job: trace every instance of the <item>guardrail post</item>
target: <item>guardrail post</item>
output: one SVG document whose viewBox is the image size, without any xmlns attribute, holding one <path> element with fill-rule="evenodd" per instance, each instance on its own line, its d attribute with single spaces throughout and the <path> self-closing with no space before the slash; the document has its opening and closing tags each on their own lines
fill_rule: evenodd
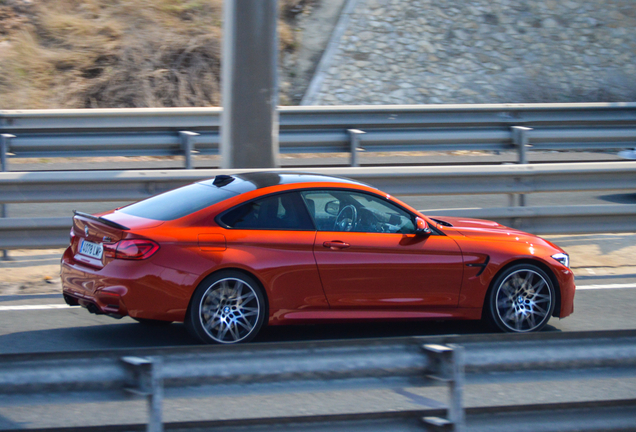
<svg viewBox="0 0 636 432">
<path fill-rule="evenodd" d="M 8 166 L 8 154 L 10 151 L 10 142 L 12 138 L 15 138 L 15 135 L 9 134 L 0 134 L 0 163 L 2 166 L 2 172 L 6 172 L 9 171 Z"/>
<path fill-rule="evenodd" d="M 163 432 L 162 414 L 163 382 L 161 372 L 162 359 L 157 357 L 152 358 L 134 357 L 128 356 L 121 359 L 124 364 L 131 373 L 131 387 L 124 388 L 127 392 L 146 397 L 148 404 L 148 419 L 147 432 Z"/>
<path fill-rule="evenodd" d="M 527 148 L 529 145 L 529 141 L 528 132 L 532 130 L 532 128 L 525 127 L 521 126 L 511 126 L 512 133 L 512 137 L 513 145 L 517 147 L 519 155 L 519 164 L 528 164 L 527 153 Z M 525 194 L 519 194 L 519 206 L 526 206 L 527 203 Z M 511 198 L 511 202 L 514 202 L 514 194 Z"/>
<path fill-rule="evenodd" d="M 513 145 L 517 147 L 519 155 L 519 164 L 528 164 L 527 155 L 527 148 L 529 143 L 528 132 L 534 129 L 530 128 L 521 126 L 511 126 L 512 133 L 512 137 Z"/>
<path fill-rule="evenodd" d="M 192 169 L 192 155 L 194 152 L 194 137 L 201 135 L 198 133 L 187 131 L 180 131 L 179 134 L 181 141 L 181 148 L 184 153 L 185 157 L 185 169 Z"/>
<path fill-rule="evenodd" d="M 349 133 L 350 141 L 350 148 L 351 158 L 350 167 L 359 167 L 358 150 L 360 146 L 361 139 L 361 135 L 366 132 L 356 129 L 348 129 L 347 132 Z"/>
<path fill-rule="evenodd" d="M 2 167 L 2 172 L 8 172 L 8 154 L 10 151 L 10 142 L 12 138 L 15 138 L 15 135 L 9 134 L 0 134 L 0 163 Z M 3 203 L 0 206 L 0 217 L 5 218 L 8 216 L 7 205 Z M 9 260 L 8 251 L 3 249 L 2 254 L 2 260 Z"/>
<path fill-rule="evenodd" d="M 435 430 L 442 431 L 463 432 L 465 428 L 465 416 L 463 404 L 463 390 L 465 375 L 464 347 L 450 344 L 449 346 L 429 344 L 423 346 L 423 350 L 427 353 L 428 358 L 427 377 L 449 383 L 450 396 L 447 419 L 436 417 L 428 417 L 422 418 L 425 424 Z"/>
</svg>

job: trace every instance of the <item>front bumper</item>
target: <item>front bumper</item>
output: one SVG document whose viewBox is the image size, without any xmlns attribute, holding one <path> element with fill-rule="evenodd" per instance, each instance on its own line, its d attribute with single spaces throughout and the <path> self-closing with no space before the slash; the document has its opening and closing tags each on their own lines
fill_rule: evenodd
<svg viewBox="0 0 636 432">
<path fill-rule="evenodd" d="M 573 272 L 568 268 L 563 267 L 563 268 L 555 272 L 559 283 L 560 293 L 561 293 L 560 310 L 558 316 L 560 318 L 564 318 L 570 315 L 574 312 L 574 299 L 576 287 L 575 286 L 575 280 Z"/>
</svg>

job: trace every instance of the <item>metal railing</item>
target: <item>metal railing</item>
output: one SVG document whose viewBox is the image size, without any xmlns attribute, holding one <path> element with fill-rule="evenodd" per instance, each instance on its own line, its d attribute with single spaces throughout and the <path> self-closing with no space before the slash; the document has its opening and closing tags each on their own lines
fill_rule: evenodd
<svg viewBox="0 0 636 432">
<path fill-rule="evenodd" d="M 45 403 L 62 403 L 68 399 L 90 402 L 96 399 L 120 400 L 130 393 L 147 397 L 149 417 L 148 431 L 162 430 L 162 399 L 180 395 L 179 390 L 187 389 L 189 397 L 281 393 L 316 391 L 327 392 L 342 389 L 386 389 L 422 387 L 448 384 L 450 392 L 448 405 L 431 400 L 429 409 L 388 413 L 366 412 L 366 420 L 372 425 L 383 422 L 394 427 L 408 419 L 410 424 L 423 421 L 430 427 L 458 431 L 469 429 L 472 416 L 494 411 L 495 407 L 469 410 L 467 422 L 463 399 L 464 385 L 485 380 L 490 383 L 527 382 L 564 379 L 564 371 L 577 372 L 569 377 L 582 380 L 587 376 L 633 376 L 636 366 L 636 331 L 570 333 L 541 333 L 522 335 L 481 335 L 426 337 L 345 341 L 323 341 L 235 346 L 228 347 L 218 346 L 5 355 L 0 355 L 0 403 L 14 403 L 27 400 L 34 404 L 32 395 L 49 396 L 53 399 Z M 293 412 L 284 417 L 246 420 L 238 419 L 214 422 L 215 413 L 206 411 L 196 426 L 240 426 L 250 430 L 266 425 L 302 423 L 326 431 L 334 422 L 355 423 L 362 419 L 362 412 L 326 416 L 296 417 Z M 604 424 L 604 430 L 621 430 L 636 421 L 636 400 L 595 402 L 595 408 L 623 407 L 619 421 L 612 425 Z M 545 416 L 558 410 L 592 408 L 590 401 L 576 401 L 565 406 L 549 407 L 530 404 L 500 409 L 503 413 L 515 411 L 519 420 L 523 411 L 543 410 Z M 572 417 L 557 430 L 577 430 Z M 498 421 L 481 418 L 481 422 Z"/>
<path fill-rule="evenodd" d="M 526 150 L 617 149 L 636 147 L 636 103 L 596 103 L 592 104 L 531 104 L 301 107 L 280 107 L 280 152 L 287 153 L 350 152 L 352 166 L 357 165 L 357 151 L 362 148 L 366 151 L 400 151 L 505 150 L 516 149 L 522 162 Z M 4 134 L 3 166 L 6 170 L 7 157 L 29 157 L 185 155 L 185 168 L 192 168 L 192 155 L 219 153 L 220 108 L 176 108 L 169 109 L 26 110 L 20 111 L 0 111 L 0 134 Z M 515 131 L 515 126 L 528 128 L 524 141 Z"/>
<path fill-rule="evenodd" d="M 435 167 L 317 168 L 311 171 L 323 174 L 347 177 L 370 184 L 392 195 L 420 195 L 527 194 L 541 192 L 559 192 L 621 190 L 633 191 L 636 187 L 636 162 L 610 162 L 604 163 L 501 165 L 489 166 Z M 134 201 L 196 181 L 213 177 L 219 174 L 231 174 L 251 170 L 153 170 L 147 171 L 22 172 L 0 173 L 0 204 L 23 203 Z M 482 209 L 456 209 L 429 211 L 424 210 L 424 214 L 483 218 L 496 220 L 508 226 L 539 234 L 556 233 L 581 233 L 593 231 L 612 232 L 632 232 L 636 230 L 636 205 L 622 204 L 618 205 L 528 207 L 509 207 Z M 67 218 L 0 218 L 0 249 L 62 247 L 67 245 L 71 219 Z M 276 171 L 294 172 L 288 169 Z"/>
</svg>

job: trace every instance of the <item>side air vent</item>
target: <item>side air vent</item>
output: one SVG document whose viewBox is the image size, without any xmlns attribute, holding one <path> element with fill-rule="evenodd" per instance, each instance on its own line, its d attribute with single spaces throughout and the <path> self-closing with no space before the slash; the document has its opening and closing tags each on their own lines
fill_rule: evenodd
<svg viewBox="0 0 636 432">
<path fill-rule="evenodd" d="M 432 220 L 441 225 L 444 226 L 448 227 L 452 227 L 453 225 L 445 221 L 439 219 L 431 218 Z"/>
</svg>

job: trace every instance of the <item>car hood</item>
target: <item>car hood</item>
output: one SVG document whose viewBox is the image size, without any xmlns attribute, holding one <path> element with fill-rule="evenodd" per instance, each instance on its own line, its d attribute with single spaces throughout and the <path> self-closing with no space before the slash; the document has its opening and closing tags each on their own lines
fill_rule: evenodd
<svg viewBox="0 0 636 432">
<path fill-rule="evenodd" d="M 469 238 L 495 238 L 499 241 L 506 240 L 519 242 L 520 241 L 531 241 L 536 244 L 541 243 L 549 245 L 558 249 L 558 247 L 547 241 L 535 235 L 518 230 L 505 226 L 493 221 L 487 220 L 458 217 L 435 216 L 430 218 L 441 224 L 442 231 L 447 232 L 453 230 L 462 235 Z"/>
</svg>

